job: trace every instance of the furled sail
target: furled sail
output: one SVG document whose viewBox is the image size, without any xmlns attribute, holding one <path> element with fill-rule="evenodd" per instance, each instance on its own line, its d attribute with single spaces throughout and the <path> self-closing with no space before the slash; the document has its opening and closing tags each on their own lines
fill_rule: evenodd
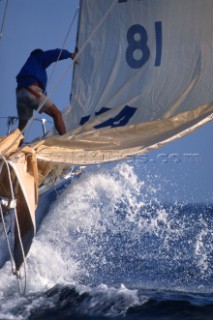
<svg viewBox="0 0 213 320">
<path fill-rule="evenodd" d="M 35 152 L 30 148 L 24 146 L 20 152 L 16 150 L 23 137 L 20 131 L 17 129 L 8 136 L 0 140 L 0 206 L 1 212 L 5 217 L 11 213 L 10 229 L 7 235 L 10 240 L 10 248 L 13 253 L 13 257 L 16 269 L 18 271 L 30 248 L 35 232 L 35 211 L 38 201 L 38 174 L 36 157 Z M 1 238 L 0 245 L 0 269 L 9 257 L 8 246 Z M 14 216 L 16 216 L 15 223 L 12 222 Z M 9 160 L 5 159 L 9 156 Z M 16 212 L 15 215 L 14 208 Z"/>
<path fill-rule="evenodd" d="M 64 111 L 64 118 L 69 132 L 63 137 L 50 137 L 35 147 L 38 159 L 56 162 L 63 162 L 71 164 L 86 164 L 99 163 L 123 159 L 146 152 L 182 136 L 212 119 L 213 105 L 212 101 L 213 47 L 213 7 L 212 0 L 180 0 L 176 1 L 166 0 L 81 0 L 81 7 L 77 45 L 79 54 L 78 62 L 75 66 L 71 101 L 71 105 Z"/>
</svg>

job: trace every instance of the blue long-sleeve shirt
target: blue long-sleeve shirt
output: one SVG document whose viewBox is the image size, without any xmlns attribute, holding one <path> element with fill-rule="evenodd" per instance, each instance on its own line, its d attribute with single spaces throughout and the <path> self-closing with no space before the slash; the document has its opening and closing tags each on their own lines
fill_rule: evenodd
<svg viewBox="0 0 213 320">
<path fill-rule="evenodd" d="M 46 68 L 50 66 L 49 65 L 58 60 L 62 60 L 70 58 L 71 54 L 69 51 L 65 50 L 57 49 L 53 49 L 55 50 L 51 50 L 45 51 L 41 53 L 33 55 L 30 55 L 26 62 L 18 74 L 16 78 L 17 82 L 17 87 L 26 87 L 31 85 L 34 83 L 38 83 L 43 90 L 45 91 L 47 83 L 47 77 Z M 60 58 L 59 56 L 60 53 Z"/>
</svg>

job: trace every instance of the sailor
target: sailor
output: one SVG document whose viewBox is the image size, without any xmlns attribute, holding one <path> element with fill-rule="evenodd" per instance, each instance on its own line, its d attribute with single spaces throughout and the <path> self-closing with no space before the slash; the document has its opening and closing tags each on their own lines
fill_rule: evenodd
<svg viewBox="0 0 213 320">
<path fill-rule="evenodd" d="M 16 77 L 17 81 L 16 95 L 17 101 L 17 108 L 19 120 L 18 128 L 22 131 L 26 126 L 28 121 L 33 115 L 33 110 L 38 110 L 40 114 L 43 112 L 52 117 L 54 121 L 54 124 L 59 134 L 62 135 L 66 133 L 66 128 L 62 116 L 61 112 L 50 99 L 46 96 L 45 92 L 47 83 L 47 77 L 46 68 L 51 64 L 56 61 L 70 58 L 73 59 L 75 58 L 75 53 L 71 53 L 66 50 L 57 49 L 44 51 L 41 49 L 36 49 L 31 52 L 29 57 L 24 65 Z"/>
</svg>

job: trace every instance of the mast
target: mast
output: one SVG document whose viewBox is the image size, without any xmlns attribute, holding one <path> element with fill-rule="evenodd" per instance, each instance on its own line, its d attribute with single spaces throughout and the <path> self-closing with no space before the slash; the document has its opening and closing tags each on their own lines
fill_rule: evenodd
<svg viewBox="0 0 213 320">
<path fill-rule="evenodd" d="M 79 33 L 80 23 L 81 15 L 82 1 L 84 0 L 80 0 L 79 11 L 78 18 L 77 27 L 76 38 L 75 42 L 76 44 L 75 49 L 75 53 L 79 52 L 78 51 L 78 41 Z M 71 85 L 70 100 L 71 102 L 72 92 L 73 85 L 75 78 L 75 68 L 76 70 L 75 66 L 76 66 L 74 62 L 73 68 L 72 81 Z"/>
</svg>

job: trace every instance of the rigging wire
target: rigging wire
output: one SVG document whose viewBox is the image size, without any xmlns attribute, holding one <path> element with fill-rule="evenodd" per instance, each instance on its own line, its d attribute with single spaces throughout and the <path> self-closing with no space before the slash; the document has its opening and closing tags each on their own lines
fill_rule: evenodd
<svg viewBox="0 0 213 320">
<path fill-rule="evenodd" d="M 21 295 L 25 294 L 26 290 L 26 260 L 22 241 L 21 236 L 19 223 L 16 208 L 14 208 L 15 218 L 17 229 L 19 242 L 20 244 L 23 259 L 24 271 L 24 278 L 25 278 L 23 291 L 21 291 L 20 280 L 18 273 L 16 269 L 15 261 L 13 256 L 11 247 L 9 239 L 7 234 L 2 207 L 1 203 L 0 206 L 0 214 L 3 226 L 5 236 L 8 249 L 11 263 L 12 273 L 16 274 L 18 285 L 19 291 Z M 13 145 L 20 136 L 20 134 L 4 152 L 0 154 L 1 159 L 3 160 L 1 167 L 1 169 L 3 165 L 3 161 L 5 163 L 7 169 L 11 193 L 12 200 L 15 200 L 15 198 L 12 181 L 11 174 L 9 167 L 8 162 L 4 156 L 6 153 Z M 52 71 L 50 78 L 51 79 L 55 70 L 57 62 L 59 61 L 61 54 L 72 28 L 79 9 L 77 9 L 71 23 L 63 43 L 60 53 Z M 3 29 L 5 21 L 8 3 L 9 0 L 7 0 L 1 31 L 0 35 L 2 38 Z M 32 123 L 32 121 L 37 120 L 34 115 L 30 122 Z M 45 102 L 45 101 L 39 107 L 38 111 L 40 110 Z M 22 131 L 25 131 L 26 127 L 25 129 Z"/>
<path fill-rule="evenodd" d="M 59 77 L 58 83 L 57 81 L 54 87 L 53 85 L 51 92 L 50 90 L 50 95 L 55 91 L 57 87 L 64 78 L 70 69 L 73 64 L 78 61 L 79 56 L 81 55 L 87 45 L 90 41 L 94 35 L 98 30 L 101 26 L 105 20 L 106 18 L 109 14 L 114 6 L 117 2 L 116 0 L 115 0 L 106 12 L 102 18 L 93 30 L 92 32 L 80 49 L 77 53 L 71 64 L 70 64 L 62 75 L 60 79 Z"/>
<path fill-rule="evenodd" d="M 7 11 L 8 7 L 9 0 L 6 0 L 6 3 L 3 17 L 2 24 L 0 32 L 0 40 L 1 40 L 3 36 L 3 32 L 5 24 Z"/>
<path fill-rule="evenodd" d="M 1 116 L 0 119 L 6 119 L 13 118 L 14 120 L 18 120 L 21 119 L 17 116 Z M 34 121 L 36 121 L 41 122 L 42 118 L 35 118 Z M 53 124 L 54 123 L 50 120 L 46 120 L 47 123 L 49 123 Z"/>
<path fill-rule="evenodd" d="M 62 75 L 50 91 L 50 93 L 44 100 L 39 107 L 37 111 L 39 112 L 45 103 L 47 97 L 51 97 L 51 96 L 58 86 L 62 81 L 70 70 L 74 63 L 75 64 L 77 62 L 79 57 L 82 53 L 87 45 L 90 41 L 94 35 L 102 25 L 106 18 L 109 14 L 116 3 L 116 0 L 115 0 L 106 12 L 102 18 L 96 26 L 81 48 L 77 53 L 75 57 L 68 67 L 67 67 Z M 26 129 L 25 127 L 24 131 Z"/>
<path fill-rule="evenodd" d="M 80 8 L 77 8 L 74 15 L 70 25 L 68 29 L 67 33 L 61 47 L 61 49 L 56 62 L 55 61 L 54 66 L 51 73 L 47 83 L 48 85 L 52 78 L 59 60 L 68 38 L 73 26 L 75 20 L 77 16 L 79 9 Z M 29 121 L 29 123 L 25 129 L 27 129 L 27 134 L 26 132 L 25 137 L 26 139 L 28 135 L 35 117 L 37 115 L 35 114 Z M 46 96 L 44 100 L 42 101 L 37 110 L 38 113 L 42 108 L 44 105 L 46 101 L 49 96 Z M 73 65 L 73 63 L 70 64 Z"/>
<path fill-rule="evenodd" d="M 0 116 L 0 120 L 3 119 L 7 119 L 8 129 L 8 133 L 6 134 L 10 134 L 13 128 L 13 127 L 17 120 L 21 119 L 20 118 L 16 116 L 8 116 L 6 117 L 2 116 L 1 118 Z M 34 118 L 34 120 L 32 121 L 36 122 L 36 121 L 41 123 L 43 129 L 43 124 L 49 123 L 49 124 L 53 125 L 53 121 L 49 120 L 48 120 L 45 118 Z M 44 132 L 44 129 L 43 130 Z"/>
<path fill-rule="evenodd" d="M 86 46 L 94 35 L 98 30 L 114 6 L 116 2 L 116 0 L 115 0 L 102 18 L 96 26 L 93 31 L 85 42 L 81 48 L 77 53 L 75 57 L 71 63 L 56 83 L 52 88 L 49 95 L 46 98 L 50 96 L 56 89 L 60 83 L 65 77 L 73 65 L 77 60 L 84 50 Z M 34 118 L 33 116 L 29 121 L 29 125 L 27 125 L 13 142 L 4 152 L 0 153 L 0 156 L 5 163 L 7 168 L 10 187 L 12 200 L 15 200 L 15 198 L 12 181 L 11 174 L 8 162 L 4 156 L 8 151 L 26 130 L 31 124 Z M 17 228 L 18 236 L 19 241 L 23 258 L 24 271 L 25 279 L 23 292 L 21 292 L 18 272 L 16 272 L 16 276 L 18 281 L 19 289 L 20 294 L 25 294 L 26 290 L 26 281 L 27 283 L 26 276 L 26 257 L 25 257 L 23 245 L 21 237 L 20 229 L 17 212 L 16 208 L 14 208 L 15 219 Z M 65 38 L 62 48 L 62 50 L 67 40 L 69 34 L 71 30 L 76 14 L 77 16 L 77 11 L 74 16 L 73 20 Z M 40 111 L 43 106 L 45 102 L 45 98 L 44 100 L 40 105 L 38 109 L 38 113 Z M 58 59 L 56 63 L 58 62 L 60 55 L 59 55 Z M 4 16 L 6 16 L 6 11 L 5 9 L 5 14 Z M 11 259 L 11 263 L 13 261 L 12 257 Z M 9 0 L 7 0 L 7 5 L 8 3 Z M 5 21 L 5 17 L 4 18 Z"/>
<path fill-rule="evenodd" d="M 90 35 L 77 53 L 75 57 L 66 69 L 62 75 L 50 91 L 50 94 L 46 96 L 39 106 L 38 111 L 37 109 L 38 113 L 44 105 L 46 101 L 47 98 L 51 97 L 51 96 L 58 86 L 62 81 L 70 70 L 73 65 L 73 64 L 77 62 L 79 57 L 85 49 L 85 48 L 90 41 L 93 36 L 94 36 L 101 26 L 117 2 L 117 0 L 114 0 L 112 4 L 109 8 L 105 13 L 91 33 Z M 23 132 L 24 134 L 26 130 L 30 127 L 33 120 L 33 116 L 29 121 L 27 125 L 18 136 L 10 146 L 4 151 L 3 155 L 7 152 L 20 137 Z M 69 33 L 71 29 L 70 27 L 69 31 Z"/>
<path fill-rule="evenodd" d="M 20 280 L 18 272 L 16 269 L 15 261 L 13 256 L 10 242 L 7 234 L 2 207 L 1 203 L 0 205 L 0 214 L 3 226 L 5 236 L 8 249 L 11 263 L 12 273 L 15 274 L 18 282 L 19 293 L 22 295 L 25 294 L 26 290 L 27 277 L 26 276 L 26 259 L 25 255 L 22 241 L 21 236 L 19 223 L 16 208 L 14 208 L 15 219 L 17 228 L 19 242 L 20 244 L 23 259 L 24 271 L 24 285 L 23 292 L 21 289 Z M 7 149 L 2 153 L 0 153 L 0 157 L 3 161 L 0 169 L 2 169 L 3 163 L 4 162 L 6 166 L 7 169 L 11 193 L 12 200 L 15 200 L 15 198 L 12 181 L 10 169 L 8 163 L 8 162 L 4 156 L 6 153 L 13 145 L 19 137 L 20 137 L 21 133 L 20 134 Z M 77 15 L 79 9 L 77 9 L 75 13 L 67 33 L 57 60 L 52 71 L 50 78 L 51 79 L 55 70 L 58 61 L 59 61 L 61 54 L 72 28 Z M 8 4 L 9 0 L 7 0 L 1 31 L 0 35 L 2 38 L 3 29 L 5 21 Z M 38 112 L 40 110 L 45 102 L 45 99 L 43 102 L 44 103 L 39 106 Z M 36 121 L 35 116 L 30 120 L 30 125 L 35 119 Z M 22 131 L 25 131 L 26 127 L 25 129 Z"/>
<path fill-rule="evenodd" d="M 4 232 L 7 245 L 9 253 L 11 264 L 11 268 L 13 274 L 15 270 L 15 263 L 14 258 L 12 252 L 12 251 L 9 239 L 6 228 L 6 226 L 3 213 L 2 205 L 0 202 L 0 207 L 1 219 L 3 227 Z"/>
<path fill-rule="evenodd" d="M 10 244 L 6 230 L 6 226 L 5 229 L 5 234 L 11 261 L 12 269 L 12 273 L 16 275 L 20 295 L 24 295 L 26 292 L 27 275 L 26 266 L 26 259 L 24 251 L 23 243 L 22 241 L 20 228 L 16 206 L 14 206 L 14 213 L 15 221 L 17 229 L 18 238 L 21 250 L 22 258 L 23 258 L 24 276 L 24 283 L 23 292 L 21 289 L 21 282 L 18 270 L 16 270 L 16 267 L 14 258 L 12 254 L 12 250 Z M 4 163 L 5 163 L 8 175 L 10 189 L 11 195 L 11 200 L 15 202 L 15 197 L 14 190 L 12 182 L 11 172 L 9 166 L 8 161 L 4 156 L 0 155 Z M 3 223 L 4 225 L 4 219 L 2 210 L 2 206 L 0 206 L 1 215 Z M 2 163 L 1 170 L 3 165 Z"/>
<path fill-rule="evenodd" d="M 74 15 L 69 28 L 66 35 L 61 47 L 61 49 L 56 62 L 55 63 L 52 71 L 49 77 L 48 83 L 50 82 L 53 75 L 55 71 L 56 67 L 57 64 L 59 60 L 62 53 L 62 49 L 63 50 L 68 39 L 69 35 L 71 31 L 75 20 L 79 11 L 79 8 L 77 8 Z"/>
<path fill-rule="evenodd" d="M 10 258 L 11 264 L 12 273 L 15 274 L 18 282 L 18 286 L 20 294 L 22 295 L 25 293 L 26 289 L 26 261 L 24 252 L 23 245 L 20 232 L 20 228 L 17 213 L 16 208 L 14 208 L 15 219 L 17 228 L 18 237 L 20 244 L 24 265 L 24 273 L 25 277 L 24 286 L 23 292 L 22 292 L 20 287 L 18 271 L 16 270 L 16 266 L 11 247 L 9 239 L 6 228 L 3 212 L 2 208 L 2 204 L 0 204 L 0 214 L 3 226 L 3 228 L 7 245 Z M 3 161 L 1 165 L 0 172 L 0 174 L 3 166 L 3 162 L 5 163 L 8 173 L 9 182 L 10 186 L 11 192 L 12 201 L 15 201 L 14 191 L 13 188 L 11 174 L 8 163 L 5 157 L 4 158 L 5 153 L 4 151 L 4 153 L 0 153 L 0 156 Z M 6 0 L 6 2 L 2 23 L 0 33 L 0 40 L 2 39 L 6 18 L 8 7 L 9 0 Z M 15 142 L 15 140 L 10 147 L 8 148 L 12 147 Z"/>
<path fill-rule="evenodd" d="M 79 8 L 77 8 L 74 15 L 64 40 L 62 45 L 61 50 L 58 57 L 56 63 L 55 61 L 54 67 L 49 78 L 48 83 L 49 83 L 53 75 L 57 64 L 61 55 L 63 49 L 66 43 L 73 26 L 75 19 L 76 19 Z M 22 131 L 11 144 L 2 154 L 0 154 L 4 156 L 12 147 L 19 138 L 20 138 L 21 134 L 24 134 L 26 130 L 27 132 L 25 135 L 25 139 L 29 133 L 30 130 L 33 122 L 35 120 L 36 114 L 29 120 L 29 121 L 27 125 Z M 40 104 L 37 110 L 37 113 L 41 110 L 49 96 L 48 94 L 43 101 Z M 71 63 L 71 67 L 73 64 L 74 63 Z M 60 83 L 59 81 L 58 85 Z M 6 0 L 8 1 L 10 0 Z"/>
</svg>

